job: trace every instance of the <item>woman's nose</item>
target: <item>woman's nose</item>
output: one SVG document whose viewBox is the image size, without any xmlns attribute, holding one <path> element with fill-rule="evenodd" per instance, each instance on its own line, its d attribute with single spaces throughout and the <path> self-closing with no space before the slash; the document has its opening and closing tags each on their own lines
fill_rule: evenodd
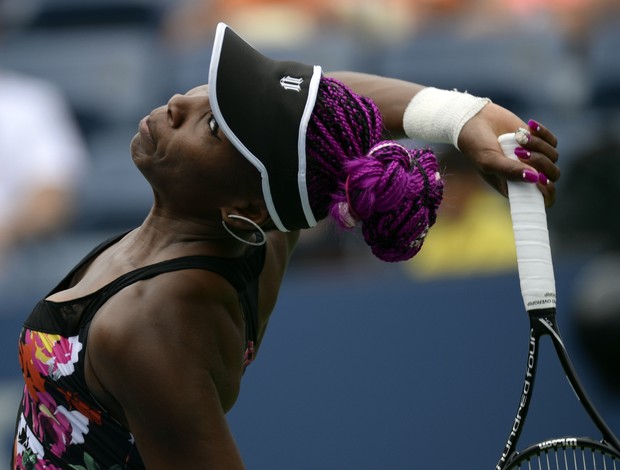
<svg viewBox="0 0 620 470">
<path fill-rule="evenodd" d="M 186 118 L 186 109 L 185 96 L 178 94 L 174 94 L 169 100 L 167 106 L 167 112 L 168 118 L 170 125 L 174 128 L 179 127 Z"/>
<path fill-rule="evenodd" d="M 167 108 L 168 118 L 171 126 L 174 128 L 181 126 L 186 119 L 191 116 L 192 112 L 197 111 L 204 110 L 205 100 L 203 97 L 195 95 L 187 95 L 175 94 L 168 102 Z"/>
</svg>

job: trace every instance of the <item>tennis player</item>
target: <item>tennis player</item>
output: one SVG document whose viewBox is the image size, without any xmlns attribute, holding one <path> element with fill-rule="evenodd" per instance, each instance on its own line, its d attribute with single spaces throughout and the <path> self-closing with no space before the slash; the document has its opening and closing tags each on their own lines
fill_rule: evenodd
<svg viewBox="0 0 620 470">
<path fill-rule="evenodd" d="M 443 184 L 436 158 L 430 150 L 408 149 L 390 138 L 406 136 L 439 142 L 451 142 L 476 164 L 483 176 L 503 194 L 506 180 L 524 180 L 538 185 L 550 205 L 555 195 L 553 182 L 559 178 L 555 137 L 537 122 L 525 122 L 489 100 L 454 91 L 439 90 L 397 80 L 354 73 L 324 74 L 320 67 L 270 60 L 255 50 L 226 25 L 218 25 L 207 85 L 176 96 L 142 120 L 130 146 L 133 160 L 153 189 L 154 203 L 142 226 L 98 245 L 37 305 L 25 322 L 19 341 L 19 355 L 25 383 L 14 439 L 13 469 L 244 469 L 225 417 L 236 401 L 245 368 L 255 359 L 300 230 L 312 228 L 322 218 L 332 217 L 344 228 L 359 227 L 373 254 L 388 262 L 410 259 L 420 250 L 440 204 Z M 520 142 L 518 162 L 504 157 L 497 143 L 497 135 L 514 131 Z"/>
</svg>

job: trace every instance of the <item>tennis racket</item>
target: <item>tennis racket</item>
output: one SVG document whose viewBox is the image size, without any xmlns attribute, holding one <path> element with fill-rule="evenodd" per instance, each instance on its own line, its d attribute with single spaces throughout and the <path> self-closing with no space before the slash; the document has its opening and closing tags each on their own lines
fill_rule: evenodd
<svg viewBox="0 0 620 470">
<path fill-rule="evenodd" d="M 521 292 L 530 323 L 530 331 L 525 376 L 514 420 L 495 470 L 531 469 L 582 470 L 620 469 L 620 443 L 589 399 L 571 363 L 556 322 L 556 303 L 555 282 L 543 196 L 534 184 L 509 182 L 508 187 L 511 213 L 515 238 Z M 601 439 L 566 436 L 550 438 L 518 451 L 516 449 L 532 398 L 538 360 L 539 342 L 543 336 L 548 336 L 551 340 L 565 374 L 581 404 L 602 435 Z M 515 159 L 514 151 L 517 145 L 513 134 L 506 134 L 499 137 L 499 142 L 506 156 Z"/>
</svg>

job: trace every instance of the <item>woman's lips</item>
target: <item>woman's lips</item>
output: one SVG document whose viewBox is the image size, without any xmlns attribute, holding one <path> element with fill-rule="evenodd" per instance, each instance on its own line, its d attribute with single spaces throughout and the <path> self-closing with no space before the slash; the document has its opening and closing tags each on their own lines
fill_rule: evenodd
<svg viewBox="0 0 620 470">
<path fill-rule="evenodd" d="M 146 116 L 140 121 L 139 126 L 139 130 L 140 134 L 146 138 L 152 142 L 150 143 L 155 143 L 148 124 L 149 118 L 149 116 Z"/>
</svg>

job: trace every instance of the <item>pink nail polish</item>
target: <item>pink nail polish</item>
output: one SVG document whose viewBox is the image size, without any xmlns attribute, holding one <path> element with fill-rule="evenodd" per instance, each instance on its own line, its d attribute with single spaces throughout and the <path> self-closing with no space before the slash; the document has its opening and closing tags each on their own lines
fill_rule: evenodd
<svg viewBox="0 0 620 470">
<path fill-rule="evenodd" d="M 514 153 L 518 158 L 523 159 L 528 159 L 531 157 L 531 153 L 525 149 L 520 147 L 517 147 L 514 151 Z"/>
<path fill-rule="evenodd" d="M 531 118 L 528 122 L 528 127 L 532 130 L 536 131 L 540 131 L 540 124 L 536 121 L 532 119 Z"/>
<path fill-rule="evenodd" d="M 543 173 L 539 173 L 538 180 L 541 184 L 546 186 L 549 182 L 549 181 L 545 174 Z"/>
<path fill-rule="evenodd" d="M 522 176 L 523 180 L 526 182 L 531 183 L 535 183 L 539 181 L 539 177 L 538 173 L 532 170 L 527 169 L 523 171 Z"/>
</svg>

